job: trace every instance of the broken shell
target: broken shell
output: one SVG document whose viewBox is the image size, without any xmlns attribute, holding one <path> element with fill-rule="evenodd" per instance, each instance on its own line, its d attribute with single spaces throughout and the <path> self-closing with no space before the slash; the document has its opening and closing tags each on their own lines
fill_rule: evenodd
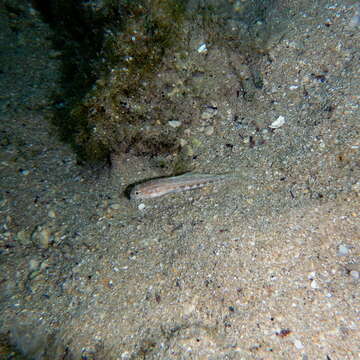
<svg viewBox="0 0 360 360">
<path fill-rule="evenodd" d="M 284 116 L 280 116 L 274 121 L 273 121 L 269 127 L 273 129 L 275 129 L 279 128 L 285 124 L 285 118 Z"/>
</svg>

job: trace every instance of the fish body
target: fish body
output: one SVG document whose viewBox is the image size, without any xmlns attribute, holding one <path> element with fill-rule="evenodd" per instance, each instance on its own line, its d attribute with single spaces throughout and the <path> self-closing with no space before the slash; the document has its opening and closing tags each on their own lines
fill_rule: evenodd
<svg viewBox="0 0 360 360">
<path fill-rule="evenodd" d="M 167 194 L 179 192 L 201 188 L 214 183 L 224 182 L 235 177 L 228 174 L 217 175 L 209 174 L 196 174 L 190 173 L 178 176 L 154 179 L 134 186 L 130 194 L 130 199 L 134 200 L 149 199 L 159 197 Z"/>
</svg>

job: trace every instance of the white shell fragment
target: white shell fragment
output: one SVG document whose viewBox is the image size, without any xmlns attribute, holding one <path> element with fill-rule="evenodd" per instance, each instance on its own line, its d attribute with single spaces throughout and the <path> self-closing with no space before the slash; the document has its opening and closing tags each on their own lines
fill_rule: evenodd
<svg viewBox="0 0 360 360">
<path fill-rule="evenodd" d="M 202 43 L 198 48 L 198 50 L 197 48 L 198 53 L 203 53 L 207 52 L 207 48 L 205 43 Z"/>
<path fill-rule="evenodd" d="M 144 203 L 140 203 L 138 206 L 139 211 L 140 210 L 144 210 L 146 206 Z"/>
<path fill-rule="evenodd" d="M 168 121 L 169 126 L 173 127 L 174 128 L 180 127 L 181 125 L 181 121 L 175 120 L 170 120 L 172 121 Z"/>
<path fill-rule="evenodd" d="M 285 124 L 285 118 L 284 116 L 280 116 L 274 121 L 273 121 L 269 127 L 273 129 L 275 129 L 279 128 Z"/>
<path fill-rule="evenodd" d="M 201 119 L 206 120 L 208 120 L 215 116 L 217 113 L 218 112 L 217 107 L 209 106 L 202 112 L 201 117 Z"/>
</svg>

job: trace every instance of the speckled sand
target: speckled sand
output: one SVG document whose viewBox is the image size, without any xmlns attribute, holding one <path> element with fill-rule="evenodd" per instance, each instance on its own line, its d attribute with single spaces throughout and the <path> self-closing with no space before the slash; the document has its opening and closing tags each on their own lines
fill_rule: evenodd
<svg viewBox="0 0 360 360">
<path fill-rule="evenodd" d="M 113 156 L 111 169 L 80 167 L 72 150 L 57 139 L 55 130 L 47 123 L 54 107 L 51 97 L 60 80 L 60 60 L 49 39 L 50 30 L 26 4 L 21 13 L 0 12 L 1 73 L 0 84 L 1 191 L 0 200 L 0 301 L 0 358 L 13 360 L 11 343 L 29 359 L 217 359 L 298 359 L 349 360 L 360 359 L 359 286 L 360 252 L 360 79 L 359 74 L 360 28 L 351 20 L 357 12 L 353 1 L 300 1 L 286 32 L 257 64 L 264 81 L 263 89 L 257 89 L 255 104 L 236 99 L 236 91 L 230 96 L 220 90 L 237 81 L 230 76 L 227 56 L 220 47 L 209 48 L 206 62 L 209 69 L 222 67 L 223 75 L 216 77 L 217 114 L 204 114 L 201 121 L 188 130 L 203 144 L 194 163 L 196 171 L 205 173 L 240 172 L 244 178 L 238 182 L 170 196 L 137 204 L 131 202 L 122 194 L 128 185 L 144 179 L 166 175 L 153 166 L 151 159 L 135 157 L 131 154 Z M 195 47 L 189 50 L 190 56 L 204 60 Z M 231 121 L 236 114 L 243 120 L 240 125 Z"/>
</svg>

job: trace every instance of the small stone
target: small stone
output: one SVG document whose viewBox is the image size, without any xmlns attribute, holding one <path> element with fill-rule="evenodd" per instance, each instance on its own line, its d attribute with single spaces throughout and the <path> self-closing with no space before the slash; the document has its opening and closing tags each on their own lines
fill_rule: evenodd
<svg viewBox="0 0 360 360">
<path fill-rule="evenodd" d="M 344 256 L 348 255 L 349 251 L 349 249 L 346 245 L 342 244 L 340 246 L 339 244 L 338 251 L 338 255 L 340 256 Z"/>
<path fill-rule="evenodd" d="M 274 121 L 273 121 L 269 127 L 273 129 L 275 129 L 279 128 L 285 124 L 285 118 L 284 116 L 280 116 Z"/>
<path fill-rule="evenodd" d="M 40 266 L 40 271 L 42 271 L 49 267 L 50 267 L 50 265 L 48 261 L 49 260 L 46 260 L 42 262 Z"/>
<path fill-rule="evenodd" d="M 350 270 L 350 275 L 353 279 L 358 280 L 360 278 L 360 274 L 359 271 L 352 270 L 351 272 Z"/>
<path fill-rule="evenodd" d="M 308 278 L 309 280 L 313 280 L 315 278 L 316 274 L 316 272 L 314 271 L 310 273 L 309 272 Z"/>
<path fill-rule="evenodd" d="M 144 203 L 142 203 L 138 205 L 138 209 L 140 210 L 144 210 L 146 206 Z"/>
<path fill-rule="evenodd" d="M 129 360 L 131 357 L 130 353 L 126 351 L 127 352 L 122 353 L 121 356 L 121 360 Z"/>
<path fill-rule="evenodd" d="M 213 135 L 214 131 L 214 127 L 213 126 L 209 126 L 205 128 L 205 135 L 209 136 Z"/>
<path fill-rule="evenodd" d="M 201 115 L 201 119 L 205 120 L 209 120 L 210 119 L 216 115 L 218 111 L 217 107 L 212 106 L 208 106 L 202 113 Z"/>
<path fill-rule="evenodd" d="M 0 194 L 0 207 L 2 207 L 6 205 L 7 201 L 7 200 L 3 194 Z"/>
<path fill-rule="evenodd" d="M 37 260 L 33 259 L 32 258 L 29 262 L 29 269 L 30 271 L 34 271 L 38 269 L 39 267 L 39 262 Z"/>
<path fill-rule="evenodd" d="M 19 170 L 20 174 L 21 174 L 25 176 L 29 175 L 30 173 L 30 171 L 26 169 L 21 169 Z"/>
<path fill-rule="evenodd" d="M 121 208 L 120 204 L 116 203 L 115 204 L 111 204 L 110 207 L 111 209 L 115 210 L 119 210 Z"/>
<path fill-rule="evenodd" d="M 49 210 L 48 213 L 48 217 L 53 218 L 57 217 L 56 216 L 56 214 L 54 210 Z"/>
<path fill-rule="evenodd" d="M 39 247 L 43 249 L 44 249 L 48 248 L 50 241 L 51 234 L 49 229 L 45 227 L 39 226 L 37 226 L 31 236 L 32 241 Z"/>
<path fill-rule="evenodd" d="M 319 286 L 316 280 L 312 280 L 311 283 L 311 288 L 314 289 L 318 289 L 319 287 Z"/>
<path fill-rule="evenodd" d="M 23 230 L 21 230 L 16 234 L 15 239 L 17 241 L 21 244 L 24 245 L 28 245 L 30 242 L 30 235 L 27 231 Z"/>
<path fill-rule="evenodd" d="M 184 139 L 182 137 L 179 141 L 181 147 L 184 147 L 187 143 L 188 142 Z"/>
<path fill-rule="evenodd" d="M 203 53 L 207 52 L 207 47 L 205 43 L 202 43 L 198 48 L 198 50 L 197 48 L 198 53 Z"/>
<path fill-rule="evenodd" d="M 352 185 L 352 190 L 358 193 L 360 193 L 360 181 L 356 182 L 356 183 Z"/>
<path fill-rule="evenodd" d="M 303 349 L 304 347 L 300 340 L 296 339 L 294 341 L 294 346 L 299 350 Z"/>
<path fill-rule="evenodd" d="M 64 54 L 61 51 L 57 50 L 53 50 L 49 52 L 49 57 L 52 59 L 58 58 L 62 56 Z"/>
<path fill-rule="evenodd" d="M 180 127 L 182 123 L 180 122 L 182 121 L 174 120 L 170 120 L 172 121 L 168 121 L 168 125 L 174 128 Z"/>
</svg>

